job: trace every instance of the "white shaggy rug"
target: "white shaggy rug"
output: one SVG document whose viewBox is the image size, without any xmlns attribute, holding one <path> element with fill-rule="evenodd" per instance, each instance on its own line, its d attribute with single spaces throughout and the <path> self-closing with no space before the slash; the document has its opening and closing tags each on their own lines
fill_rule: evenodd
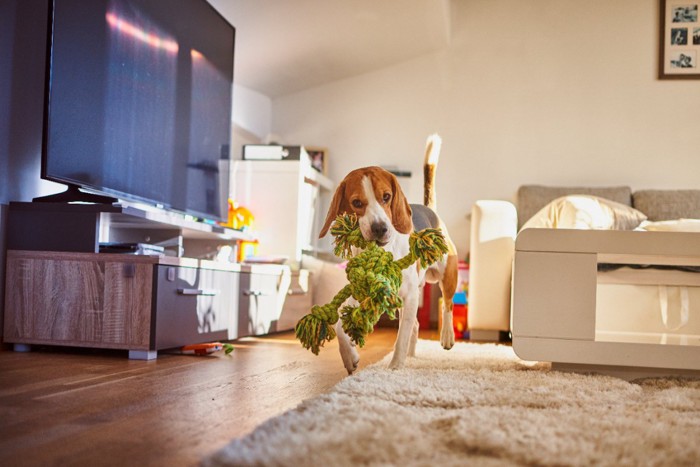
<svg viewBox="0 0 700 467">
<path fill-rule="evenodd" d="M 295 409 L 264 423 L 247 436 L 237 439 L 205 461 L 205 465 L 311 466 L 392 465 L 409 466 L 506 465 L 700 465 L 700 381 L 665 378 L 642 380 L 632 383 L 606 376 L 568 374 L 551 371 L 549 364 L 519 361 L 509 346 L 458 343 L 450 352 L 441 349 L 438 342 L 419 340 L 416 358 L 409 359 L 406 368 L 396 371 L 386 369 L 390 356 L 339 383 L 330 393 L 305 401 Z"/>
</svg>

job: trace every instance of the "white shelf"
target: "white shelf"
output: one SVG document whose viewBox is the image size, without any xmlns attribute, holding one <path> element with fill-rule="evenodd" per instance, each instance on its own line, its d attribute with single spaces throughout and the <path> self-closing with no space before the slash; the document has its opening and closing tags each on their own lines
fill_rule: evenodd
<svg viewBox="0 0 700 467">
<path fill-rule="evenodd" d="M 299 264 L 304 251 L 319 251 L 318 235 L 321 224 L 325 218 L 321 197 L 334 189 L 334 182 L 316 170 L 306 160 L 262 161 L 239 160 L 232 163 L 232 198 L 237 202 L 251 211 L 255 219 L 255 231 L 259 241 L 258 254 L 263 256 L 274 255 L 283 255 L 290 258 L 290 263 L 294 268 Z"/>
<path fill-rule="evenodd" d="M 185 215 L 153 208 L 131 205 L 124 203 L 120 205 L 123 211 L 116 213 L 112 212 L 102 213 L 109 221 L 110 226 L 114 228 L 153 229 L 155 223 L 160 229 L 180 231 L 182 236 L 186 238 L 199 239 L 242 240 L 250 241 L 255 239 L 253 234 L 224 227 L 218 224 L 198 221 Z"/>
</svg>

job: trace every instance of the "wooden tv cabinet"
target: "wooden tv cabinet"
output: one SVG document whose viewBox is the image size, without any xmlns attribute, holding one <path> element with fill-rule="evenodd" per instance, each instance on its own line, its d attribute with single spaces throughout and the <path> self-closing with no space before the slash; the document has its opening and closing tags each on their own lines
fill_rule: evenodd
<svg viewBox="0 0 700 467">
<path fill-rule="evenodd" d="M 166 240 L 178 253 L 196 256 L 209 256 L 220 245 L 230 244 L 245 234 L 215 226 L 202 225 L 164 213 L 145 211 L 125 206 L 75 205 L 51 203 L 11 203 L 9 216 L 3 342 L 15 344 L 15 350 L 23 350 L 34 344 L 102 348 L 126 349 L 132 359 L 154 359 L 158 351 L 198 343 L 232 339 L 287 329 L 295 320 L 284 306 L 290 287 L 292 275 L 289 266 L 265 264 L 254 265 L 169 256 L 98 253 L 100 243 L 107 241 L 150 242 Z"/>
<path fill-rule="evenodd" d="M 292 275 L 288 266 L 274 265 L 251 265 L 179 258 L 134 255 L 54 252 L 10 250 L 7 255 L 4 342 L 15 344 L 15 350 L 24 350 L 29 344 L 121 349 L 128 350 L 131 359 L 155 359 L 158 351 L 196 343 L 235 339 L 244 336 L 265 334 L 288 328 L 299 316 L 288 316 L 285 300 L 289 292 Z"/>
<path fill-rule="evenodd" d="M 7 259 L 4 342 L 18 344 L 40 344 L 123 349 L 128 350 L 131 359 L 155 359 L 158 350 L 202 342 L 228 339 L 228 330 L 236 297 L 234 284 L 238 277 L 235 271 L 199 261 L 165 257 L 107 254 L 23 251 L 9 250 Z"/>
</svg>

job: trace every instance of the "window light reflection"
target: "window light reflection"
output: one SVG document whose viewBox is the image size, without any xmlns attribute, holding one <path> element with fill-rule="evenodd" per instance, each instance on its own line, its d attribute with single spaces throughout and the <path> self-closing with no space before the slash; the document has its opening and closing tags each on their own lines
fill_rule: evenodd
<svg viewBox="0 0 700 467">
<path fill-rule="evenodd" d="M 177 42 L 170 40 L 164 39 L 152 33 L 148 33 L 134 25 L 122 19 L 113 13 L 107 12 L 105 16 L 107 22 L 110 26 L 118 31 L 150 46 L 157 49 L 161 49 L 173 53 L 177 53 L 179 49 L 179 46 Z"/>
</svg>

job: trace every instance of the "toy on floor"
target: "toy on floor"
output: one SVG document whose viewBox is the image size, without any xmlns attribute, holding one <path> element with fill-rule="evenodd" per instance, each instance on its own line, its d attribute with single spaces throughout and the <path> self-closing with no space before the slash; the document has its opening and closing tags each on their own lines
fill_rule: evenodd
<svg viewBox="0 0 700 467">
<path fill-rule="evenodd" d="M 409 241 L 410 252 L 404 257 L 395 262 L 391 253 L 366 240 L 362 237 L 356 215 L 346 215 L 336 217 L 330 231 L 334 238 L 334 253 L 341 258 L 349 259 L 346 272 L 349 283 L 338 293 L 330 303 L 322 306 L 314 305 L 310 314 L 303 317 L 296 325 L 295 332 L 302 345 L 317 355 L 326 341 L 330 341 L 337 335 L 333 327 L 340 317 L 344 330 L 355 343 L 362 347 L 365 342 L 365 336 L 371 332 L 384 312 L 393 320 L 403 303 L 399 295 L 402 278 L 401 271 L 419 261 L 421 267 L 426 268 L 447 253 L 447 245 L 441 230 L 428 228 L 411 234 Z M 359 306 L 346 305 L 338 314 L 339 307 L 351 296 L 359 302 Z M 361 253 L 351 258 L 353 247 L 364 249 Z"/>
<path fill-rule="evenodd" d="M 229 343 L 212 342 L 214 343 L 204 343 L 188 345 L 182 347 L 178 349 L 178 352 L 182 354 L 197 355 L 207 355 L 221 350 L 225 350 L 225 354 L 227 355 L 234 351 L 234 346 Z"/>
</svg>

